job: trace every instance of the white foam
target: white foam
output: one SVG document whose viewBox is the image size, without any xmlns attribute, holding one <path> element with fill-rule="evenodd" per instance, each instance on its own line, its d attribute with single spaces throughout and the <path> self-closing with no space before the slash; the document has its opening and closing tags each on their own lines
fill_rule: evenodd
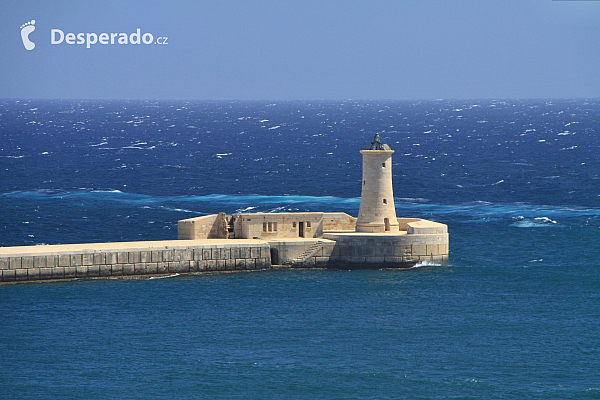
<svg viewBox="0 0 600 400">
<path fill-rule="evenodd" d="M 184 209 L 177 208 L 173 208 L 161 207 L 162 208 L 165 210 L 170 211 L 182 212 L 191 213 L 196 213 L 195 211 Z"/>
<path fill-rule="evenodd" d="M 545 222 L 554 223 L 552 224 L 557 224 L 557 221 L 551 219 L 547 217 L 537 217 L 533 219 L 535 220 Z"/>
<path fill-rule="evenodd" d="M 176 277 L 181 275 L 178 273 L 176 273 L 176 274 L 164 276 L 150 277 L 149 280 L 156 279 L 163 279 Z"/>
<path fill-rule="evenodd" d="M 238 209 L 235 211 L 241 213 L 250 211 L 257 208 L 258 207 L 250 206 L 242 209 Z"/>
<path fill-rule="evenodd" d="M 560 226 L 557 222 L 548 217 L 544 217 L 526 218 L 522 216 L 519 216 L 514 223 L 510 224 L 510 226 L 521 228 L 543 228 L 547 227 Z"/>
<path fill-rule="evenodd" d="M 420 261 L 412 267 L 408 269 L 412 269 L 417 268 L 428 266 L 442 266 L 440 263 L 429 260 L 423 260 L 421 261 Z"/>
</svg>

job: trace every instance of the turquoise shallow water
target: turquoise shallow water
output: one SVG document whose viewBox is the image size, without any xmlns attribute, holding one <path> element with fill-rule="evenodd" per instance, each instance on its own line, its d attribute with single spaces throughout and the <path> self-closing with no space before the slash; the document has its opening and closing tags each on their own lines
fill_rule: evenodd
<svg viewBox="0 0 600 400">
<path fill-rule="evenodd" d="M 598 101 L 588 100 L 390 102 L 120 102 L 18 101 L 0 101 L 0 245 L 22 245 L 176 238 L 176 220 L 215 212 L 344 211 L 356 216 L 360 202 L 360 150 L 377 130 L 395 150 L 393 168 L 397 215 L 423 217 L 446 223 L 450 231 L 450 267 L 420 267 L 406 271 L 286 271 L 182 276 L 147 280 L 98 280 L 6 285 L 0 287 L 0 398 L 50 399 L 129 398 L 258 398 L 562 399 L 600 398 L 600 282 L 599 263 L 600 221 Z"/>
</svg>

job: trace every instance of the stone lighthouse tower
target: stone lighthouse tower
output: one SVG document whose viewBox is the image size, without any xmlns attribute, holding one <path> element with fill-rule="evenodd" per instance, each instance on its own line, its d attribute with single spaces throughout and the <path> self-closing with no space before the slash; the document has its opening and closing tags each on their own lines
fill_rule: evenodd
<svg viewBox="0 0 600 400">
<path fill-rule="evenodd" d="M 363 157 L 362 178 L 362 186 L 361 199 L 359 213 L 356 225 L 356 232 L 380 233 L 389 232 L 397 233 L 399 229 L 394 203 L 392 180 L 392 154 L 395 152 L 386 144 L 382 144 L 379 134 L 377 132 L 369 150 L 360 150 Z"/>
</svg>

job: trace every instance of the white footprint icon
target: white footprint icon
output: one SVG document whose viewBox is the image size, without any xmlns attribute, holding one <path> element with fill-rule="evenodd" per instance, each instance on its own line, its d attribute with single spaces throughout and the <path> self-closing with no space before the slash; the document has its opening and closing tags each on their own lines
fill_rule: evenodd
<svg viewBox="0 0 600 400">
<path fill-rule="evenodd" d="M 29 40 L 29 34 L 35 30 L 35 20 L 31 20 L 31 21 L 24 24 L 20 27 L 21 31 L 21 35 L 24 47 L 28 50 L 33 50 L 35 47 L 35 43 Z"/>
</svg>

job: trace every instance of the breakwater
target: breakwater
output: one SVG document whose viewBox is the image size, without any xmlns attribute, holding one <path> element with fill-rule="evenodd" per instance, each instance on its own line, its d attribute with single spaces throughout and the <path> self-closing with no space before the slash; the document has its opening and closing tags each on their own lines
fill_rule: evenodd
<svg viewBox="0 0 600 400">
<path fill-rule="evenodd" d="M 0 283 L 62 279 L 142 276 L 219 271 L 255 270 L 279 268 L 321 268 L 348 269 L 409 268 L 421 263 L 448 265 L 448 234 L 446 225 L 417 218 L 398 218 L 397 222 L 400 229 L 397 233 L 362 233 L 349 230 L 334 231 L 330 228 L 351 228 L 352 217 L 342 213 L 334 214 L 311 213 L 263 214 L 254 213 L 231 218 L 223 214 L 180 221 L 180 236 L 189 238 L 176 240 L 5 247 L 0 247 Z M 211 235 L 226 236 L 237 231 L 238 236 L 261 235 L 254 238 L 206 238 Z M 228 220 L 246 223 L 240 226 L 229 227 Z M 304 225 L 304 235 L 317 237 L 294 237 Z M 202 238 L 194 237 L 198 232 L 205 234 Z"/>
<path fill-rule="evenodd" d="M 0 282 L 31 281 L 82 278 L 117 277 L 217 271 L 254 270 L 272 268 L 268 243 L 258 240 L 216 240 L 189 240 L 101 243 L 8 247 L 0 248 Z"/>
</svg>

